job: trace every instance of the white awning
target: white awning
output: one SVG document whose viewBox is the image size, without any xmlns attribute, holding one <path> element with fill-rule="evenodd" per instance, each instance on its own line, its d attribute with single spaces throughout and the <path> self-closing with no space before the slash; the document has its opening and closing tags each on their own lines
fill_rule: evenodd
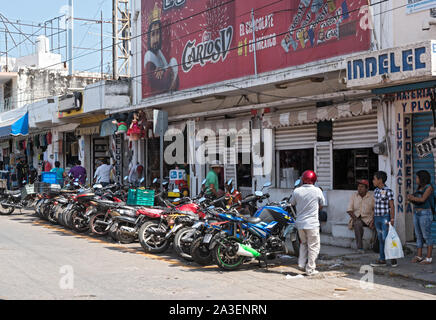
<svg viewBox="0 0 436 320">
<path fill-rule="evenodd" d="M 267 114 L 263 118 L 263 128 L 276 128 L 293 126 L 316 123 L 321 121 L 346 118 L 355 116 L 371 114 L 376 112 L 376 109 L 379 104 L 378 100 L 366 99 L 361 101 L 357 101 L 318 108 L 314 105 L 303 110 L 295 111 L 291 111 L 284 113 Z"/>
</svg>

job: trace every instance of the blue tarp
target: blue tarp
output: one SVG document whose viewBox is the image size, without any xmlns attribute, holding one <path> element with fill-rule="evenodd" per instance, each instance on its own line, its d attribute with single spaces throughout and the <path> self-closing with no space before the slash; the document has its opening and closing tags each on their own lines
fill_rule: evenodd
<svg viewBox="0 0 436 320">
<path fill-rule="evenodd" d="M 11 135 L 16 136 L 22 135 L 23 136 L 28 135 L 29 129 L 28 117 L 28 113 L 26 113 L 26 114 L 14 123 L 11 127 Z"/>
<path fill-rule="evenodd" d="M 0 138 L 6 138 L 12 135 L 14 136 L 18 136 L 22 135 L 23 136 L 28 135 L 29 130 L 28 117 L 28 113 L 25 114 L 25 115 L 15 120 L 5 121 L 7 122 L 0 123 Z"/>
</svg>

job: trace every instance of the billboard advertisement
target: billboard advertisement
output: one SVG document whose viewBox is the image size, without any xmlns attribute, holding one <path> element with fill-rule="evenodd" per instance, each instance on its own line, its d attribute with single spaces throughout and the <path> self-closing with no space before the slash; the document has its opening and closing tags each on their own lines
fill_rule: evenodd
<svg viewBox="0 0 436 320">
<path fill-rule="evenodd" d="M 368 50 L 370 46 L 370 31 L 364 21 L 368 10 L 361 10 L 368 4 L 368 0 L 184 0 L 142 0 L 142 76 L 143 98 L 165 93 L 189 89 L 204 85 L 247 76 L 255 74 L 255 58 L 258 73 L 278 70 L 353 52 Z M 255 32 L 253 36 L 253 19 Z"/>
</svg>

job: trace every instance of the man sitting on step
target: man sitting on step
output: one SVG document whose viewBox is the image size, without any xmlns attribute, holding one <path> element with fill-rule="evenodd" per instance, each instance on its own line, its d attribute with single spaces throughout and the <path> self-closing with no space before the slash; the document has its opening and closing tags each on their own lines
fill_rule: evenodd
<svg viewBox="0 0 436 320">
<path fill-rule="evenodd" d="M 364 253 L 363 242 L 364 226 L 368 227 L 374 230 L 374 196 L 368 192 L 369 188 L 369 182 L 366 180 L 358 180 L 358 189 L 356 193 L 352 195 L 348 207 L 347 212 L 350 216 L 350 220 L 348 226 L 350 230 L 354 229 L 356 240 L 357 248 L 359 252 Z"/>
</svg>

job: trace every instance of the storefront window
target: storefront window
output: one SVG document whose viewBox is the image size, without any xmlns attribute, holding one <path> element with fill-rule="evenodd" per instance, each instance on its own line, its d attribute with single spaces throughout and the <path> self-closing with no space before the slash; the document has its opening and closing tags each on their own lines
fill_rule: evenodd
<svg viewBox="0 0 436 320">
<path fill-rule="evenodd" d="M 295 182 L 301 175 L 304 171 L 309 170 L 314 170 L 314 149 L 302 149 L 300 150 L 288 150 L 278 151 L 279 168 L 277 174 L 278 176 L 276 180 L 278 188 L 293 188 Z"/>
<path fill-rule="evenodd" d="M 355 190 L 357 186 L 357 181 L 363 179 L 368 180 L 370 184 L 370 189 L 373 190 L 372 179 L 374 173 L 378 171 L 378 156 L 374 154 L 371 148 L 366 148 L 364 149 L 354 149 L 334 150 L 333 154 L 334 160 L 334 166 L 333 173 L 334 177 L 333 181 L 334 189 L 341 190 Z"/>
</svg>

